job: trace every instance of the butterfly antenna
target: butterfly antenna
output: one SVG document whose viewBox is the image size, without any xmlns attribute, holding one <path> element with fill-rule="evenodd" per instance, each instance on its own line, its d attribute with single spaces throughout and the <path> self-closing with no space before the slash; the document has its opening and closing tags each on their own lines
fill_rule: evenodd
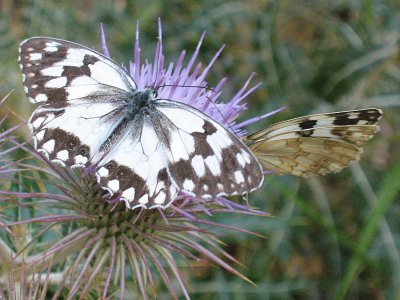
<svg viewBox="0 0 400 300">
<path fill-rule="evenodd" d="M 216 92 L 215 89 L 205 86 L 191 85 L 185 85 L 169 84 L 164 84 L 159 86 L 156 88 L 171 87 L 177 87 L 194 88 L 199 88 L 206 89 L 208 91 L 212 91 Z"/>
</svg>

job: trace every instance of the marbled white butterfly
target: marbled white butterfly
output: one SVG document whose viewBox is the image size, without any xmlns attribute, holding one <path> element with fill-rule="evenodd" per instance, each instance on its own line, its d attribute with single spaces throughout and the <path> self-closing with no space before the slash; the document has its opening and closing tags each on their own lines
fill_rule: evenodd
<svg viewBox="0 0 400 300">
<path fill-rule="evenodd" d="M 201 198 L 211 198 L 223 195 L 245 194 L 259 188 L 263 181 L 262 166 L 244 143 L 220 124 L 195 108 L 179 102 L 156 98 L 155 89 L 138 90 L 134 81 L 124 69 L 103 55 L 79 44 L 53 38 L 35 37 L 22 42 L 20 46 L 20 61 L 26 93 L 31 102 L 41 104 L 33 113 L 29 121 L 35 147 L 52 161 L 70 167 L 96 166 L 96 177 L 101 187 L 113 194 L 119 195 L 129 208 L 143 207 L 148 208 L 160 207 L 164 208 L 171 204 L 179 191 Z"/>
</svg>

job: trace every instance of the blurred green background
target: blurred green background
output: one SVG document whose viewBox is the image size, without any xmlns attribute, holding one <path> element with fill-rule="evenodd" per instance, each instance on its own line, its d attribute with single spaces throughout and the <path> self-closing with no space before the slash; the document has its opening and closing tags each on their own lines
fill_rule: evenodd
<svg viewBox="0 0 400 300">
<path fill-rule="evenodd" d="M 223 43 L 227 45 L 208 77 L 211 86 L 227 75 L 229 79 L 221 98 L 228 100 L 237 91 L 252 72 L 258 73 L 253 84 L 262 81 L 263 85 L 248 97 L 249 111 L 241 120 L 284 106 L 288 107 L 285 111 L 249 128 L 253 131 L 267 124 L 293 117 L 312 113 L 371 107 L 378 107 L 384 110 L 380 133 L 368 143 L 362 161 L 339 174 L 305 180 L 287 176 L 283 177 L 267 176 L 262 189 L 249 196 L 249 203 L 271 213 L 272 217 L 230 216 L 218 216 L 218 221 L 237 226 L 265 235 L 266 239 L 239 233 L 223 231 L 227 250 L 245 266 L 236 266 L 242 273 L 256 283 L 255 287 L 232 275 L 211 266 L 206 267 L 200 264 L 181 265 L 193 299 L 394 299 L 400 299 L 400 207 L 398 191 L 400 184 L 400 51 L 400 2 L 396 0 L 365 1 L 267 0 L 234 1 L 224 0 L 186 1 L 67 1 L 19 1 L 1 0 L 0 5 L 0 98 L 15 89 L 6 103 L 26 119 L 33 109 L 24 95 L 17 61 L 18 45 L 23 39 L 33 36 L 50 36 L 69 40 L 99 49 L 99 22 L 104 24 L 111 56 L 115 61 L 126 62 L 131 59 L 136 20 L 140 21 L 142 57 L 152 60 L 157 33 L 157 17 L 162 18 L 166 62 L 175 61 L 183 48 L 192 53 L 203 31 L 208 32 L 200 54 L 200 61 L 207 63 Z"/>
</svg>

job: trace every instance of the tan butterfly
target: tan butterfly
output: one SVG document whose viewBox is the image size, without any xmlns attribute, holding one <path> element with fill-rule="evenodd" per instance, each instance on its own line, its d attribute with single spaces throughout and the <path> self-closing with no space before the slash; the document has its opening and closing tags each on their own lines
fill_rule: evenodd
<svg viewBox="0 0 400 300">
<path fill-rule="evenodd" d="M 314 175 L 323 175 L 333 172 L 338 172 L 349 165 L 351 161 L 359 160 L 365 144 L 379 129 L 377 123 L 383 115 L 382 110 L 374 108 L 321 114 L 319 114 L 296 118 L 274 124 L 242 139 L 258 158 L 266 171 L 273 171 L 279 174 L 290 174 L 303 177 Z"/>
</svg>

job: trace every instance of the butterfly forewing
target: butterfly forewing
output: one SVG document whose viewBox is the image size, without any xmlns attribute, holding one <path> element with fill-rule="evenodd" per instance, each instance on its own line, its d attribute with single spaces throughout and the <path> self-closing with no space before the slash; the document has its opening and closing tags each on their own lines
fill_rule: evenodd
<svg viewBox="0 0 400 300">
<path fill-rule="evenodd" d="M 31 38 L 21 43 L 20 50 L 20 62 L 27 94 L 31 102 L 43 103 L 32 115 L 29 122 L 33 135 L 35 147 L 51 159 L 64 165 L 73 167 L 85 166 L 98 151 L 101 143 L 105 141 L 112 130 L 113 125 L 122 117 L 118 108 L 134 83 L 115 63 L 100 54 L 80 45 L 66 41 L 46 38 Z M 106 78 L 105 74 L 109 74 L 111 78 Z"/>
<path fill-rule="evenodd" d="M 181 190 L 196 197 L 209 198 L 221 195 L 242 194 L 252 191 L 260 186 L 263 179 L 261 167 L 257 160 L 244 144 L 235 136 L 218 123 L 196 109 L 178 102 L 166 100 L 155 100 L 150 105 L 150 99 L 154 94 L 138 91 L 136 85 L 126 71 L 106 57 L 86 47 L 66 41 L 56 39 L 37 37 L 22 42 L 20 48 L 20 61 L 26 92 L 31 102 L 42 104 L 32 115 L 29 122 L 34 138 L 35 147 L 53 161 L 72 167 L 96 166 L 96 175 L 101 187 L 113 194 L 117 194 L 130 208 L 141 207 L 167 207 Z M 136 103 L 145 96 L 149 98 L 143 110 Z"/>
<path fill-rule="evenodd" d="M 265 170 L 275 171 L 279 174 L 291 174 L 304 177 L 312 175 L 322 175 L 333 172 L 338 172 L 349 165 L 351 161 L 358 160 L 363 150 L 364 145 L 379 129 L 377 123 L 383 114 L 381 110 L 372 108 L 360 110 L 314 115 L 297 118 L 275 124 L 246 137 L 245 142 L 262 163 Z"/>
<path fill-rule="evenodd" d="M 93 101 L 104 101 L 111 102 L 113 98 L 109 98 L 116 89 L 128 91 L 136 87 L 134 82 L 121 67 L 109 59 L 98 53 L 86 47 L 68 41 L 49 38 L 36 37 L 28 39 L 21 43 L 20 48 L 20 63 L 27 94 L 32 103 L 45 102 L 45 107 L 60 107 L 68 105 L 68 102 L 75 99 L 88 98 L 94 98 Z"/>
</svg>

